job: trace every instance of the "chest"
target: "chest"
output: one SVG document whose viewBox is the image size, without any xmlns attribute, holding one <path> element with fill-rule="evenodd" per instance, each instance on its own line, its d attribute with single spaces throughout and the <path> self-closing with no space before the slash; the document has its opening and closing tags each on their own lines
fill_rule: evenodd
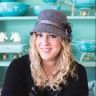
<svg viewBox="0 0 96 96">
<path fill-rule="evenodd" d="M 68 78 L 68 82 L 66 86 L 63 84 L 62 85 L 61 87 L 60 85 L 61 90 L 54 91 L 48 87 L 41 89 L 37 87 L 34 83 L 32 78 L 30 72 L 28 72 L 26 80 L 26 84 L 27 86 L 26 87 L 28 91 L 27 92 L 27 96 L 79 96 L 78 79 L 77 81 L 70 77 Z"/>
<path fill-rule="evenodd" d="M 78 84 L 75 83 L 77 82 L 73 82 L 71 80 L 67 86 L 62 85 L 64 86 L 61 87 L 61 90 L 54 91 L 51 89 L 47 87 L 42 89 L 40 89 L 37 87 L 32 83 L 30 85 L 29 90 L 27 94 L 29 95 L 27 96 L 79 96 L 78 93 L 79 93 Z"/>
</svg>

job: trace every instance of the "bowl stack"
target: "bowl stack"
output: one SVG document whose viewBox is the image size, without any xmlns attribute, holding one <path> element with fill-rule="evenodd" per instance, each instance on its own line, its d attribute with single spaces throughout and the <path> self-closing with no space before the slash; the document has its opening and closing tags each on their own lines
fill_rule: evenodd
<svg viewBox="0 0 96 96">
<path fill-rule="evenodd" d="M 96 51 L 95 53 L 96 49 L 96 44 L 95 40 L 78 40 L 80 41 L 77 40 L 73 42 L 73 43 L 76 47 L 81 53 L 80 59 L 81 63 L 83 61 L 89 62 L 93 62 L 96 61 L 96 53 L 95 55 Z"/>
<path fill-rule="evenodd" d="M 90 9 L 94 9 L 95 9 L 95 7 L 96 9 L 96 0 L 71 0 L 73 4 L 76 8 L 80 10 L 80 15 L 83 16 L 88 16 L 90 12 Z M 95 10 L 94 10 L 94 14 L 95 12 Z M 91 15 L 91 14 L 90 13 L 90 15 Z"/>
<path fill-rule="evenodd" d="M 34 15 L 38 16 L 42 10 L 49 9 L 59 10 L 59 6 L 53 5 L 48 5 L 50 6 L 46 5 L 47 6 L 43 5 L 45 6 L 36 5 L 38 6 L 34 6 L 33 11 Z"/>
<path fill-rule="evenodd" d="M 45 3 L 42 5 L 37 5 L 33 7 L 33 14 L 37 16 L 39 15 L 42 10 L 49 9 L 59 10 L 60 8 L 61 7 L 56 4 L 58 3 L 57 0 L 41 0 Z"/>
<path fill-rule="evenodd" d="M 2 2 L 15 2 L 15 0 L 0 0 L 0 4 Z"/>
<path fill-rule="evenodd" d="M 15 0 L 0 0 L 0 16 L 17 16 L 24 15 L 24 14 L 29 6 L 30 5 L 25 4 L 22 2 L 15 2 Z"/>
<path fill-rule="evenodd" d="M 54 3 L 58 0 L 42 0 L 46 3 Z"/>
<path fill-rule="evenodd" d="M 96 0 L 72 0 L 72 2 L 75 6 L 77 8 L 81 9 L 94 8 L 96 7 Z"/>
</svg>

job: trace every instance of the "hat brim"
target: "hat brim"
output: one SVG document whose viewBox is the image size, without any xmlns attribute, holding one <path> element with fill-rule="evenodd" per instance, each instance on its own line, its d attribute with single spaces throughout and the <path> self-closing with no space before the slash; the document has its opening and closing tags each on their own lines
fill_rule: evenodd
<svg viewBox="0 0 96 96">
<path fill-rule="evenodd" d="M 56 26 L 48 24 L 38 23 L 33 29 L 31 32 L 31 34 L 37 32 L 46 32 L 55 34 L 61 36 L 63 38 L 68 38 L 65 32 L 60 28 Z"/>
</svg>

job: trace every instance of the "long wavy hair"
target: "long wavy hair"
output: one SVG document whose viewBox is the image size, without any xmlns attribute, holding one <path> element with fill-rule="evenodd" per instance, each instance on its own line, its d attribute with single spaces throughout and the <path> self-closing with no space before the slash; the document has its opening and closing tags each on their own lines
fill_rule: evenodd
<svg viewBox="0 0 96 96">
<path fill-rule="evenodd" d="M 42 88 L 47 87 L 45 86 L 50 86 L 54 91 L 54 88 L 57 89 L 61 88 L 58 86 L 62 83 L 65 85 L 67 85 L 67 78 L 69 74 L 73 77 L 74 75 L 75 77 L 74 69 L 75 71 L 75 66 L 73 57 L 70 49 L 70 45 L 69 41 L 65 39 L 66 40 L 62 39 L 61 42 L 61 44 L 62 46 L 60 54 L 57 61 L 56 67 L 58 71 L 57 73 L 52 80 L 46 80 L 46 77 L 43 69 L 41 65 L 41 60 L 42 60 L 38 53 L 38 50 L 37 52 L 35 41 L 36 43 L 36 36 L 33 32 L 33 35 L 31 35 L 30 42 L 30 54 L 29 52 L 30 56 L 30 60 L 31 62 L 30 66 L 32 78 L 34 79 L 34 84 L 35 82 L 36 86 L 38 86 Z"/>
</svg>

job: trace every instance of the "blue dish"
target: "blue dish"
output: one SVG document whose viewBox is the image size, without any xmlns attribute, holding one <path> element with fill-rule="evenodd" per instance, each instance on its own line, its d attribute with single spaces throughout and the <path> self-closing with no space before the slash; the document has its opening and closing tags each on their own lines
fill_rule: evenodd
<svg viewBox="0 0 96 96">
<path fill-rule="evenodd" d="M 96 0 L 71 0 L 73 4 L 74 4 L 76 8 L 92 8 L 96 6 Z"/>
<path fill-rule="evenodd" d="M 0 2 L 14 2 L 16 0 L 0 0 Z"/>
<path fill-rule="evenodd" d="M 89 41 L 85 40 L 80 40 L 82 41 L 75 41 L 73 42 L 77 45 L 76 46 L 78 49 L 79 50 L 82 52 L 90 53 L 94 52 L 92 53 L 96 52 L 96 44 L 95 40 L 87 40 Z"/>
<path fill-rule="evenodd" d="M 19 16 L 24 14 L 29 6 L 30 5 L 25 4 L 21 2 L 4 2 L 0 3 L 0 15 L 3 16 Z"/>
<path fill-rule="evenodd" d="M 34 15 L 38 16 L 42 10 L 49 9 L 59 10 L 59 7 L 57 6 L 50 5 L 48 6 L 34 6 L 33 9 L 33 15 Z"/>
</svg>

